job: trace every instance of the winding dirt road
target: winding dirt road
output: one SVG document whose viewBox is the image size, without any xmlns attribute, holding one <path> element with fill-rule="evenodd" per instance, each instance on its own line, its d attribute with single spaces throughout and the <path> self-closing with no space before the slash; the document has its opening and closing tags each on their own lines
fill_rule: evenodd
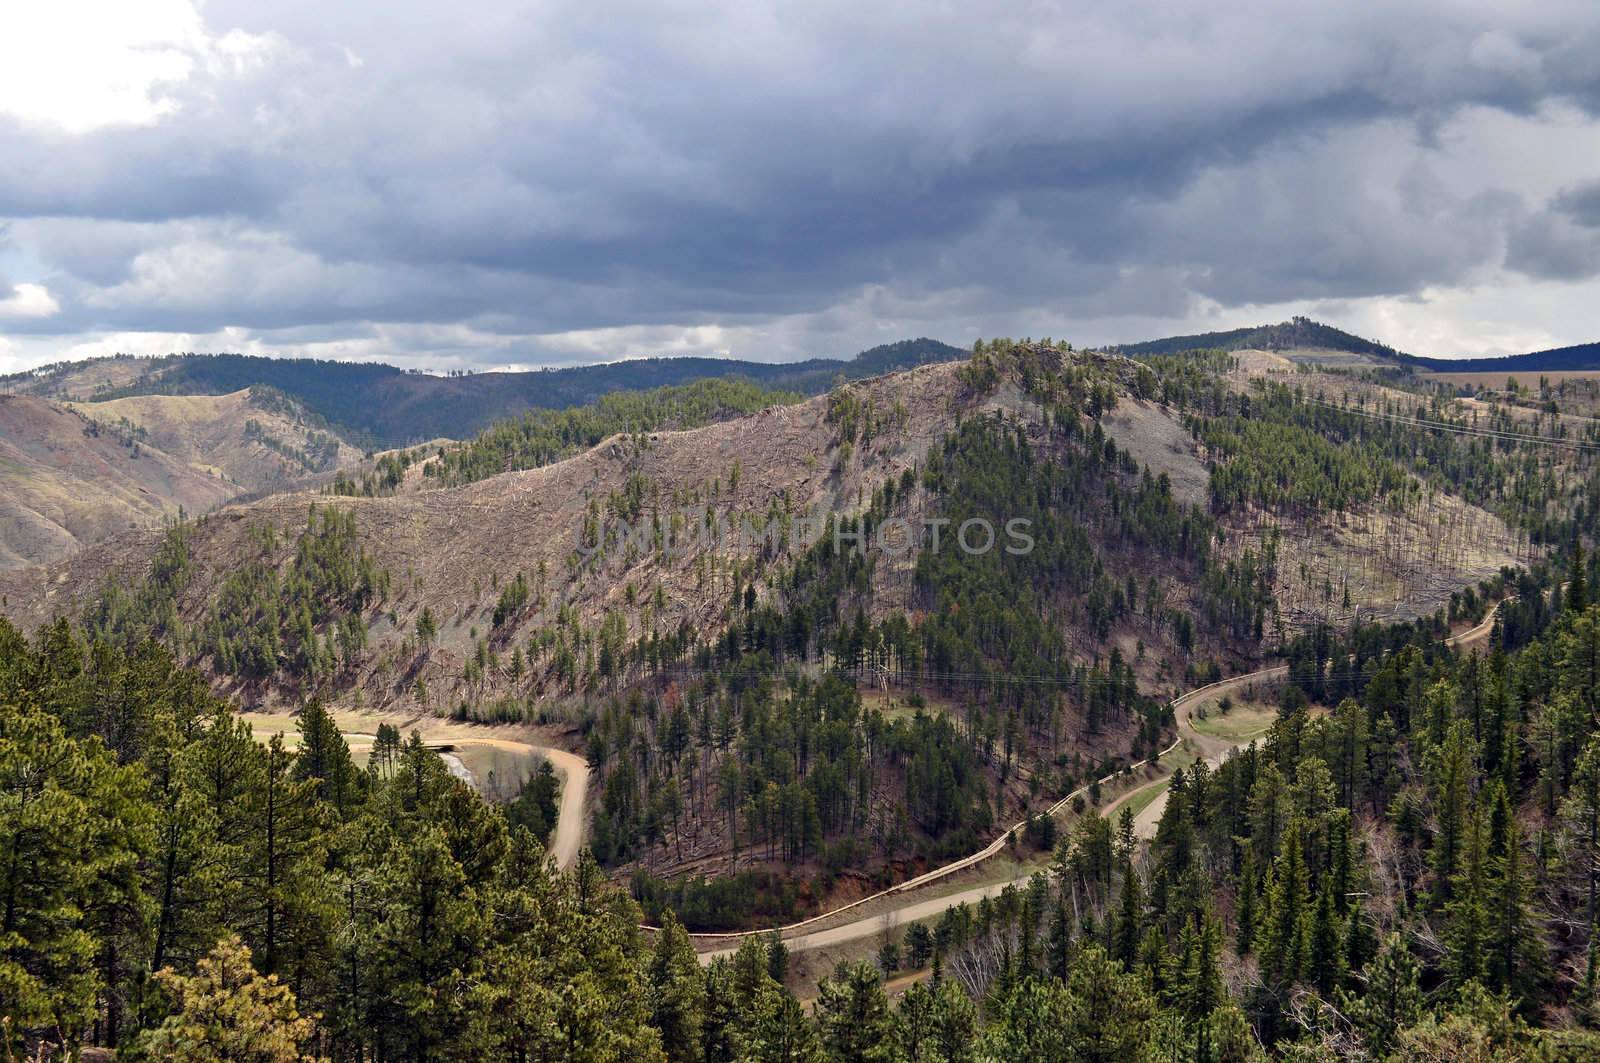
<svg viewBox="0 0 1600 1063">
<path fill-rule="evenodd" d="M 816 949 L 876 937 L 901 925 L 940 915 L 949 907 L 995 897 L 1011 886 L 1025 887 L 1032 875 L 980 885 L 965 890 L 906 902 L 886 912 L 826 928 L 808 929 L 873 901 L 925 887 L 991 857 L 1004 848 L 1009 831 L 978 852 L 873 895 L 778 929 L 790 952 Z M 1277 665 L 1199 687 L 1180 696 L 1172 704 L 1179 738 L 1154 757 L 1131 766 L 1137 768 L 1154 763 L 1185 745 L 1211 764 L 1220 764 L 1225 755 L 1248 743 L 1249 739 L 1235 740 L 1201 733 L 1193 728 L 1192 712 L 1207 700 L 1234 693 L 1252 685 L 1275 682 L 1287 676 L 1287 665 Z M 699 954 L 702 963 L 735 953 L 741 939 L 771 930 L 724 933 L 699 933 L 690 935 L 698 946 L 712 946 Z M 1446 644 L 1457 649 L 1472 648 L 1488 640 L 1500 603 L 1479 624 L 1446 640 Z M 1135 829 L 1143 839 L 1152 836 L 1167 796 L 1164 790 L 1136 818 Z M 1164 777 L 1125 793 L 1099 810 L 1101 815 L 1110 816 L 1124 804 L 1154 787 L 1164 787 L 1168 780 Z M 1076 797 L 1087 793 L 1089 787 L 1084 785 L 1051 806 L 1048 814 L 1056 815 Z M 1117 777 L 1113 774 L 1099 781 L 1105 785 Z"/>
<path fill-rule="evenodd" d="M 1287 676 L 1287 665 L 1280 665 L 1230 679 L 1189 692 L 1173 702 L 1175 719 L 1181 736 L 1210 767 L 1218 767 L 1228 754 L 1247 744 L 1249 740 L 1232 740 L 1202 733 L 1193 727 L 1192 712 L 1209 699 L 1217 699 L 1254 684 L 1279 681 Z M 1459 649 L 1472 649 L 1487 641 L 1501 604 L 1497 603 L 1480 623 L 1445 640 L 1446 645 Z M 1167 794 L 1164 790 L 1140 812 L 1135 821 L 1135 830 L 1139 837 L 1147 839 L 1153 836 L 1167 802 Z"/>
<path fill-rule="evenodd" d="M 564 869 L 575 865 L 581 846 L 586 823 L 585 808 L 588 788 L 589 766 L 582 756 L 552 747 L 531 747 L 551 761 L 563 777 L 563 783 L 557 824 L 550 852 L 555 858 L 558 866 Z"/>
</svg>

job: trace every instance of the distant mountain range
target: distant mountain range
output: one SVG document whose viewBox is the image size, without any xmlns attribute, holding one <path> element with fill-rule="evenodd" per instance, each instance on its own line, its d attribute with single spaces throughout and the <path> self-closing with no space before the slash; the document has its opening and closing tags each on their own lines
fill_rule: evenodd
<svg viewBox="0 0 1600 1063">
<path fill-rule="evenodd" d="M 643 390 L 711 378 L 742 377 L 767 388 L 819 395 L 838 379 L 857 379 L 966 357 L 966 349 L 920 337 L 875 347 L 851 358 L 772 363 L 703 357 L 653 358 L 557 369 L 444 376 L 405 371 L 390 365 L 224 354 L 186 354 L 147 358 L 122 356 L 61 364 L 0 378 L 0 392 L 80 402 L 154 395 L 229 395 L 248 388 L 276 390 L 345 439 L 376 448 L 404 446 L 440 437 L 469 438 L 490 425 L 533 409 L 562 409 L 589 404 L 612 392 Z M 1542 372 L 1600 370 L 1600 342 L 1498 358 L 1456 359 L 1417 356 L 1302 316 L 1276 324 L 1163 338 L 1108 348 L 1135 358 L 1175 354 L 1198 349 L 1341 352 L 1365 364 L 1413 370 L 1460 372 Z"/>
<path fill-rule="evenodd" d="M 1170 337 L 1112 348 L 1131 357 L 1169 355 L 1197 349 L 1334 351 L 1367 356 L 1377 361 L 1405 368 L 1443 372 L 1567 372 L 1600 370 L 1600 343 L 1590 343 L 1517 355 L 1486 358 L 1458 359 L 1418 356 L 1401 352 L 1389 346 L 1301 316 L 1287 322 L 1223 331 Z"/>
<path fill-rule="evenodd" d="M 225 354 L 189 354 L 152 358 L 111 358 L 62 364 L 0 379 L 0 391 L 79 401 L 101 401 L 138 395 L 223 395 L 251 387 L 267 386 L 289 397 L 348 436 L 381 447 L 401 446 L 440 437 L 467 438 L 493 423 L 534 408 L 559 409 L 588 404 L 617 390 L 643 390 L 708 378 L 743 377 L 769 388 L 819 395 L 838 378 L 855 379 L 966 357 L 967 351 L 932 339 L 920 338 L 874 347 L 848 360 L 816 359 L 793 363 L 770 363 L 702 357 L 654 358 L 559 369 L 446 376 L 407 372 L 389 365 Z"/>
<path fill-rule="evenodd" d="M 1420 365 L 1432 370 L 1442 372 L 1567 372 L 1600 370 L 1600 343 L 1588 343 L 1519 355 L 1485 358 L 1463 359 L 1422 358 L 1403 356 L 1406 362 Z"/>
</svg>

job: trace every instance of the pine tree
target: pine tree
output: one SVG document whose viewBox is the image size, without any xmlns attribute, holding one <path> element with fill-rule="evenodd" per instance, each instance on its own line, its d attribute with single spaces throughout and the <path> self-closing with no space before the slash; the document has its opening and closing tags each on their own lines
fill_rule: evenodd
<svg viewBox="0 0 1600 1063">
<path fill-rule="evenodd" d="M 892 1060 L 894 1053 L 894 1022 L 875 967 L 869 963 L 843 964 L 833 976 L 820 983 L 816 1015 L 822 1042 L 831 1059 L 849 1063 L 874 1063 Z"/>
<path fill-rule="evenodd" d="M 1131 971 L 1137 962 L 1144 924 L 1144 903 L 1139 875 L 1129 862 L 1124 868 L 1120 906 L 1115 919 L 1111 942 L 1111 956 Z"/>
<path fill-rule="evenodd" d="M 1583 611 L 1588 605 L 1587 577 L 1584 551 L 1581 541 L 1574 540 L 1569 566 L 1564 601 L 1565 610 L 1575 614 Z"/>
<path fill-rule="evenodd" d="M 1249 796 L 1249 819 L 1252 833 L 1251 837 L 1253 849 L 1259 859 L 1269 864 L 1277 857 L 1278 848 L 1292 811 L 1288 784 L 1275 763 L 1269 761 L 1260 769 Z"/>
<path fill-rule="evenodd" d="M 755 1014 L 750 1024 L 742 1059 L 757 1063 L 826 1063 L 827 1056 L 822 1047 L 815 1028 L 796 999 L 777 985 L 770 985 L 764 989 L 756 1004 Z"/>
<path fill-rule="evenodd" d="M 1446 911 L 1445 941 L 1447 948 L 1446 969 L 1452 982 L 1457 986 L 1483 978 L 1486 964 L 1486 949 L 1489 940 L 1488 845 L 1486 817 L 1480 809 L 1475 808 L 1467 815 L 1460 866 L 1454 876 Z"/>
<path fill-rule="evenodd" d="M 296 780 L 315 780 L 317 797 L 332 806 L 340 817 L 346 816 L 359 798 L 359 774 L 350 755 L 348 746 L 336 723 L 319 698 L 312 698 L 301 711 L 298 723 L 301 739 L 294 765 L 293 775 Z"/>
<path fill-rule="evenodd" d="M 1137 840 L 1133 813 L 1131 807 L 1125 804 L 1119 813 L 1114 852 L 1116 859 L 1125 863 L 1130 863 L 1137 853 Z M 1103 823 L 1099 816 L 1093 816 L 1091 821 Z M 1110 867 L 1108 862 L 1106 873 L 1109 884 Z"/>
<path fill-rule="evenodd" d="M 1206 1021 L 1202 1030 L 1197 1031 L 1197 1052 L 1196 1063 L 1255 1063 L 1262 1057 L 1255 1033 L 1241 1008 L 1229 999 L 1215 1009 Z"/>
<path fill-rule="evenodd" d="M 935 1060 L 944 1063 L 966 1063 L 975 1059 L 975 1045 L 979 1028 L 978 1008 L 955 981 L 943 981 L 935 985 L 914 985 L 907 990 L 898 1010 L 900 1056 L 910 1061 Z"/>
<path fill-rule="evenodd" d="M 702 1047 L 701 1058 L 707 1063 L 731 1063 L 740 1058 L 743 1035 L 740 1011 L 734 994 L 732 965 L 726 958 L 719 958 L 711 963 L 705 973 L 705 1016 L 702 1026 Z"/>
<path fill-rule="evenodd" d="M 1068 1031 L 1065 1020 L 1076 1004 L 1067 984 L 1053 979 L 1034 978 L 1026 980 L 992 1005 L 995 1015 L 981 1042 L 978 1057 L 985 1060 L 1061 1060 L 1090 1058 L 1078 1053 L 1073 1034 L 1080 1030 Z M 1119 982 L 1113 984 L 1118 988 L 1134 977 L 1126 974 L 1095 945 L 1088 950 L 1095 953 Z M 1090 1038 L 1100 1030 L 1081 1030 L 1090 1024 L 1084 1022 L 1079 1008 L 1077 1027 Z M 1079 963 L 1083 962 L 1084 953 L 1080 953 Z"/>
<path fill-rule="evenodd" d="M 1045 1011 L 1046 1022 L 1058 1023 L 1068 1049 L 1066 1056 L 1019 1053 L 1008 1055 L 1002 1054 L 1000 1058 L 1071 1058 L 1093 1063 L 1106 1063 L 1129 1058 L 1143 1041 L 1149 1023 L 1155 1013 L 1154 1003 L 1136 976 L 1122 974 L 1111 960 L 1095 945 L 1079 950 L 1066 986 L 1066 1007 L 1052 1016 L 1049 1010 Z M 1026 985 L 1039 986 L 1041 980 L 1031 979 Z"/>
<path fill-rule="evenodd" d="M 1174 984 L 1176 1005 L 1188 1019 L 1194 1022 L 1202 1022 L 1229 997 L 1221 975 L 1219 963 L 1222 950 L 1222 926 L 1207 912 L 1198 912 L 1190 923 L 1186 924 L 1181 946 L 1182 951 Z"/>
<path fill-rule="evenodd" d="M 1585 994 L 1592 999 L 1600 972 L 1600 912 L 1596 909 L 1600 896 L 1600 735 L 1591 738 L 1579 758 L 1569 793 L 1562 807 L 1562 818 L 1572 842 L 1573 854 L 1571 865 L 1581 869 L 1586 935 Z"/>
<path fill-rule="evenodd" d="M 1487 909 L 1490 914 L 1486 969 L 1488 986 L 1517 998 L 1526 997 L 1534 984 L 1545 955 L 1530 908 L 1531 884 L 1528 879 L 1520 825 L 1512 813 L 1496 826 L 1500 836 L 1491 847 L 1494 854 L 1490 861 Z"/>
<path fill-rule="evenodd" d="M 255 776 L 256 788 L 247 796 L 249 824 L 239 882 L 247 888 L 231 924 L 257 942 L 262 969 L 268 974 L 281 972 L 286 952 L 305 945 L 323 930 L 315 924 L 324 907 L 322 888 L 327 884 L 317 860 L 317 838 L 326 828 L 327 818 L 316 800 L 318 779 L 295 780 L 293 772 L 295 757 L 286 750 L 280 733 L 270 739 L 261 770 Z"/>
<path fill-rule="evenodd" d="M 1350 905 L 1349 913 L 1345 921 L 1345 937 L 1342 945 L 1343 957 L 1343 967 L 1346 972 L 1357 972 L 1362 970 L 1375 953 L 1377 945 L 1373 930 L 1366 921 L 1362 904 L 1358 900 Z"/>
<path fill-rule="evenodd" d="M 789 962 L 789 950 L 779 931 L 774 930 L 767 935 L 764 943 L 766 948 L 768 974 L 774 983 L 782 985 L 788 976 Z M 914 923 L 912 930 L 921 929 L 927 935 L 927 927 Z"/>
<path fill-rule="evenodd" d="M 747 936 L 742 941 L 731 962 L 734 999 L 742 1017 L 747 1019 L 753 1016 L 761 996 L 773 983 L 769 970 L 769 953 L 765 943 L 753 936 Z"/>
<path fill-rule="evenodd" d="M 152 778 L 151 799 L 156 809 L 155 852 L 145 875 L 145 887 L 155 904 L 151 965 L 155 970 L 178 963 L 193 964 L 221 937 L 225 910 L 220 900 L 236 863 L 236 851 L 222 846 L 213 802 L 207 799 L 199 755 L 206 743 L 186 740 L 173 719 L 158 719 L 154 727 L 149 762 Z"/>
<path fill-rule="evenodd" d="M 1179 957 L 1170 955 L 1166 936 L 1160 925 L 1152 921 L 1140 940 L 1138 958 L 1134 972 L 1142 977 L 1149 988 L 1160 1000 L 1168 999 L 1173 990 Z"/>
<path fill-rule="evenodd" d="M 212 1063 L 223 1060 L 250 1060 L 259 1063 L 315 1063 L 309 1051 L 315 1030 L 315 1019 L 299 1014 L 294 993 L 274 976 L 260 976 L 252 966 L 250 951 L 235 937 L 224 939 L 200 962 L 195 975 L 186 977 L 165 968 L 154 977 L 176 1005 L 173 1014 L 140 1038 L 138 1049 L 148 1058 L 183 1063 Z"/>
<path fill-rule="evenodd" d="M 1462 857 L 1463 837 L 1471 812 L 1470 785 L 1473 774 L 1474 749 L 1467 722 L 1458 720 L 1450 726 L 1445 742 L 1427 753 L 1426 769 L 1433 791 L 1433 798 L 1438 828 L 1435 836 L 1432 857 L 1436 899 L 1442 903 L 1452 897 Z"/>
<path fill-rule="evenodd" d="M 1377 1059 L 1385 1058 L 1401 1030 L 1416 1022 L 1424 1013 L 1425 1005 L 1420 983 L 1420 969 L 1397 933 L 1391 933 L 1386 937 L 1373 961 L 1366 970 L 1366 986 L 1362 992 L 1340 994 L 1341 1006 L 1361 1035 L 1371 1057 Z"/>
<path fill-rule="evenodd" d="M 67 736 L 57 718 L 41 710 L 0 701 L 0 853 L 7 854 L 0 862 L 0 1015 L 9 1021 L 0 1043 L 9 1052 L 25 1035 L 50 1036 L 61 1030 L 70 1042 L 94 1019 L 97 992 L 96 941 L 85 929 L 93 908 L 107 903 L 138 904 L 138 896 L 118 897 L 123 884 L 134 885 L 133 869 L 151 849 L 154 814 L 145 797 L 146 781 L 131 767 L 118 766 L 97 739 L 82 741 Z M 77 680 L 75 673 L 59 672 L 46 686 L 59 705 Z"/>
<path fill-rule="evenodd" d="M 1250 953 L 1256 929 L 1257 872 L 1253 845 L 1246 841 L 1243 846 L 1244 853 L 1239 872 L 1235 879 L 1235 914 L 1236 930 L 1235 949 L 1242 957 Z"/>
<path fill-rule="evenodd" d="M 1354 698 L 1345 698 L 1332 715 L 1335 746 L 1331 760 L 1342 806 L 1348 810 L 1354 810 L 1367 785 L 1367 712 Z"/>
<path fill-rule="evenodd" d="M 701 1058 L 705 1003 L 705 990 L 698 961 L 684 928 L 669 911 L 664 919 L 653 952 L 649 973 L 651 988 L 651 1024 L 660 1034 L 663 1048 L 671 1063 L 690 1063 Z"/>
<path fill-rule="evenodd" d="M 1044 959 L 1045 974 L 1063 980 L 1068 976 L 1073 950 L 1073 930 L 1071 913 L 1068 907 L 1067 893 L 1064 889 L 1058 891 L 1056 904 L 1052 908 Z"/>
<path fill-rule="evenodd" d="M 1282 851 L 1269 876 L 1266 901 L 1258 941 L 1263 979 L 1271 986 L 1280 987 L 1301 979 L 1309 962 L 1309 940 L 1310 920 L 1308 874 L 1303 857 L 1300 824 L 1298 819 L 1292 821 L 1283 840 Z"/>
<path fill-rule="evenodd" d="M 1600 713 L 1600 608 L 1591 608 L 1575 615 L 1559 639 L 1562 690 L 1587 710 L 1588 717 L 1579 724 L 1580 736 Z M 1569 748 L 1563 764 L 1563 779 L 1570 768 L 1577 751 L 1575 741 Z"/>
<path fill-rule="evenodd" d="M 905 937 L 906 959 L 909 967 L 919 969 L 926 965 L 934 950 L 934 936 L 925 923 L 918 922 L 910 925 L 907 929 Z"/>
<path fill-rule="evenodd" d="M 1318 894 L 1309 942 L 1309 962 L 1305 977 L 1325 995 L 1330 995 L 1343 976 L 1343 951 L 1342 930 L 1334 901 L 1334 890 L 1329 876 L 1324 876 Z"/>
</svg>

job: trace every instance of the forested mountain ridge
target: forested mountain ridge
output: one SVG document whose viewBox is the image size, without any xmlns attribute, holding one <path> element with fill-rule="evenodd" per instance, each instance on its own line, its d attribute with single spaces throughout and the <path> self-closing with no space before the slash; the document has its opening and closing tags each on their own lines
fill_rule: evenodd
<svg viewBox="0 0 1600 1063">
<path fill-rule="evenodd" d="M 1517 355 L 1494 357 L 1453 359 L 1432 357 L 1414 357 L 1406 360 L 1439 372 L 1563 372 L 1600 370 L 1600 343 L 1586 343 Z"/>
<path fill-rule="evenodd" d="M 710 359 L 657 359 L 528 374 L 431 377 L 377 365 L 219 355 L 100 359 L 51 367 L 0 379 L 0 390 L 66 401 L 87 418 L 176 459 L 201 475 L 229 481 L 228 496 L 266 493 L 337 475 L 339 494 L 389 492 L 404 484 L 424 453 L 414 446 L 381 456 L 359 451 L 378 442 L 430 440 L 448 451 L 436 482 L 454 483 L 552 461 L 615 432 L 691 426 L 826 390 L 832 383 L 960 357 L 964 352 L 930 340 L 908 340 L 867 350 L 846 363 L 823 360 L 774 365 Z M 127 484 L 89 481 L 66 509 L 44 499 L 14 502 L 0 533 L 0 557 L 11 564 L 54 558 L 127 521 L 148 524 L 154 515 L 203 512 L 219 501 L 206 485 L 146 484 L 127 512 L 93 519 L 66 513 L 104 496 L 109 506 Z M 1227 348 L 1268 348 L 1281 354 L 1246 353 L 1286 371 L 1334 360 L 1345 366 L 1432 365 L 1301 317 L 1281 325 L 1134 344 L 1125 351 L 1147 359 L 1205 344 Z M 1148 419 L 1118 440 L 1142 454 L 1141 435 L 1162 427 Z M 1206 474 L 1192 469 L 1174 484 L 1180 493 Z M 460 448 L 437 436 L 445 433 L 477 436 Z M 1589 385 L 1579 379 L 1559 385 L 1569 391 Z M 1125 409 L 1119 418 L 1141 420 Z"/>
<path fill-rule="evenodd" d="M 1184 418 L 1222 419 L 1250 386 L 1194 364 L 1151 366 L 1047 343 L 982 342 L 971 361 L 872 378 L 798 404 L 769 406 L 758 388 L 712 381 L 655 401 L 682 412 L 748 402 L 757 412 L 691 430 L 625 432 L 568 458 L 590 424 L 617 423 L 608 409 L 526 418 L 464 450 L 414 455 L 415 490 L 282 495 L 231 508 L 179 529 L 90 547 L 71 564 L 0 579 L 9 607 L 29 628 L 64 615 L 125 646 L 155 634 L 246 704 L 290 707 L 316 692 L 343 705 L 491 720 L 560 721 L 580 728 L 603 795 L 591 839 L 607 864 L 643 872 L 801 868 L 819 877 L 808 901 L 837 888 L 835 874 L 962 852 L 1070 781 L 1154 749 L 1167 725 L 1158 694 L 1253 659 L 1283 637 L 1281 558 L 1316 525 L 1281 521 L 1278 495 L 1260 493 L 1282 448 L 1274 437 L 1195 440 Z M 954 529 L 971 519 L 1024 520 L 1037 548 L 1028 556 L 931 551 L 930 520 Z M 860 681 L 913 685 L 927 712 L 887 713 L 855 685 L 822 681 L 838 665 Z M 914 531 L 910 548 L 857 556 L 835 544 L 897 524 Z M 1207 477 L 1203 455 L 1247 493 L 1178 497 L 1172 475 Z M 1441 561 L 1442 591 L 1407 604 L 1428 612 L 1485 572 Z M 1127 449 L 1150 423 L 1172 436 L 1149 469 Z M 1313 613 L 1368 604 L 1363 587 L 1336 586 Z M 1290 423 L 1304 412 L 1291 403 L 1261 406 L 1257 421 Z M 792 752 L 827 735 L 826 757 Z M 636 423 L 628 396 L 616 396 L 621 423 Z M 666 897 L 647 875 L 640 895 Z"/>
<path fill-rule="evenodd" d="M 1313 362 L 1331 352 L 1361 356 L 1371 365 L 1452 373 L 1498 373 L 1600 371 L 1600 343 L 1588 343 L 1522 354 L 1479 358 L 1459 358 L 1417 355 L 1400 351 L 1395 348 L 1304 317 L 1296 317 L 1287 322 L 1222 331 L 1176 336 L 1107 347 L 1131 357 L 1140 358 L 1203 350 L 1257 350 L 1294 352 L 1298 358 Z"/>
<path fill-rule="evenodd" d="M 1219 350 L 1232 351 L 1249 349 L 1280 350 L 1335 351 L 1369 356 L 1380 361 L 1394 361 L 1405 357 L 1392 347 L 1304 317 L 1297 317 L 1278 324 L 1190 335 L 1175 336 L 1129 344 L 1115 345 L 1110 348 L 1135 358 L 1176 354 L 1193 350 Z"/>
<path fill-rule="evenodd" d="M 0 378 L 0 390 L 81 401 L 101 401 L 138 395 L 217 395 L 255 386 L 267 386 L 289 396 L 352 437 L 380 447 L 408 446 L 435 438 L 466 438 L 497 422 L 532 409 L 560 409 L 586 405 L 618 390 L 644 390 L 711 378 L 740 377 L 770 388 L 817 395 L 839 378 L 853 379 L 964 357 L 966 351 L 926 338 L 878 346 L 846 360 L 817 358 L 795 363 L 773 363 L 704 357 L 652 358 L 529 372 L 491 372 L 443 376 L 405 372 L 390 365 L 223 354 L 189 354 L 150 358 L 119 357 L 61 364 Z"/>
</svg>

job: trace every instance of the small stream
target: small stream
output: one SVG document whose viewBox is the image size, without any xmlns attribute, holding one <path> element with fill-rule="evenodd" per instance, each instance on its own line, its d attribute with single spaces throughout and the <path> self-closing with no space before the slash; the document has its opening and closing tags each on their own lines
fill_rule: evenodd
<svg viewBox="0 0 1600 1063">
<path fill-rule="evenodd" d="M 454 777 L 476 788 L 476 781 L 472 773 L 455 753 L 450 752 L 438 751 L 438 754 Z"/>
</svg>

